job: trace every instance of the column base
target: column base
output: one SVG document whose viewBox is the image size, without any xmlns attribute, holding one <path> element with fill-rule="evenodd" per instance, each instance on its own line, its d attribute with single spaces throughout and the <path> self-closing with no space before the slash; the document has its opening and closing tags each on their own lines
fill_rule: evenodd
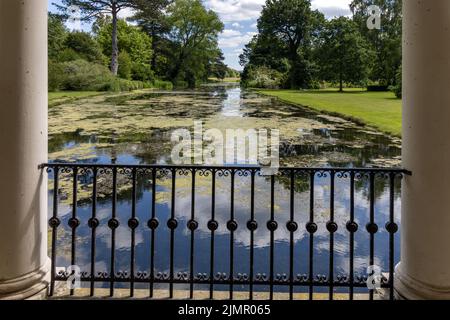
<svg viewBox="0 0 450 320">
<path fill-rule="evenodd" d="M 44 299 L 47 295 L 47 288 L 50 282 L 50 267 L 51 263 L 49 258 L 45 264 L 45 265 L 34 271 L 17 278 L 3 281 L 0 281 L 0 300 L 12 300 L 35 299 Z"/>
<path fill-rule="evenodd" d="M 450 287 L 439 287 L 431 286 L 427 284 L 415 279 L 406 274 L 402 269 L 400 262 L 395 269 L 394 283 L 395 291 L 395 295 L 396 299 L 401 300 L 450 300 Z"/>
</svg>

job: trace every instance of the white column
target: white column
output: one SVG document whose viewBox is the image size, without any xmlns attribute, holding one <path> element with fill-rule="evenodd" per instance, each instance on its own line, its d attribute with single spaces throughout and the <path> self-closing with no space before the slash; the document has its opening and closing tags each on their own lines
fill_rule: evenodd
<svg viewBox="0 0 450 320">
<path fill-rule="evenodd" d="M 47 185 L 46 175 L 38 170 L 38 165 L 47 160 L 47 0 L 0 0 L 0 298 L 21 299 L 30 297 L 42 292 L 47 287 L 49 266 L 47 254 Z"/>
<path fill-rule="evenodd" d="M 401 263 L 397 266 L 395 284 L 398 295 L 402 298 L 411 299 L 450 299 L 450 0 L 403 0 L 403 166 L 413 172 L 413 176 L 404 179 L 402 194 L 402 234 Z"/>
</svg>

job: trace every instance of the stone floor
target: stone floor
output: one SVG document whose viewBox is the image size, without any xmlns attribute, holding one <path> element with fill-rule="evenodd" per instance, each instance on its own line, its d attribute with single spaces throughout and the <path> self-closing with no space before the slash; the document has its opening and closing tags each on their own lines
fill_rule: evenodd
<svg viewBox="0 0 450 320">
<path fill-rule="evenodd" d="M 114 296 L 110 297 L 108 288 L 96 288 L 93 297 L 90 297 L 90 288 L 83 288 L 75 289 L 74 295 L 70 296 L 69 291 L 63 282 L 55 288 L 55 295 L 48 299 L 149 299 L 149 289 L 134 289 L 134 297 L 130 297 L 130 289 L 120 289 L 116 288 Z M 180 300 L 189 299 L 189 290 L 173 290 L 173 299 Z M 194 300 L 205 300 L 209 299 L 209 291 L 196 290 L 194 293 Z M 169 299 L 169 290 L 155 290 L 153 299 Z M 229 300 L 229 295 L 228 291 L 214 291 L 214 300 Z M 234 291 L 234 300 L 249 300 L 249 292 L 244 292 Z M 269 292 L 254 292 L 254 300 L 269 300 Z M 274 293 L 274 300 L 289 300 L 289 293 Z M 308 293 L 294 293 L 294 300 L 309 300 Z M 314 300 L 329 300 L 328 293 L 314 293 Z M 334 293 L 334 300 L 348 300 L 350 295 L 341 293 Z M 369 294 L 354 294 L 354 300 L 369 300 Z M 375 300 L 383 299 L 382 294 L 375 294 Z"/>
</svg>

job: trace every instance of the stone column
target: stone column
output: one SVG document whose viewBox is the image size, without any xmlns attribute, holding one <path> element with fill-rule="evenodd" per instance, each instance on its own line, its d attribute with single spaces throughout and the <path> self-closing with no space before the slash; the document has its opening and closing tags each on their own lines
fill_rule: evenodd
<svg viewBox="0 0 450 320">
<path fill-rule="evenodd" d="M 47 0 L 0 0 L 0 299 L 22 299 L 31 297 L 44 292 L 48 284 L 49 260 L 47 256 L 47 185 L 46 174 L 38 170 L 38 165 L 47 161 Z"/>
<path fill-rule="evenodd" d="M 407 299 L 450 299 L 450 0 L 403 0 L 403 166 L 413 172 L 413 176 L 404 179 L 402 194 L 402 234 L 401 263 L 397 266 L 395 284 L 398 296 Z"/>
</svg>

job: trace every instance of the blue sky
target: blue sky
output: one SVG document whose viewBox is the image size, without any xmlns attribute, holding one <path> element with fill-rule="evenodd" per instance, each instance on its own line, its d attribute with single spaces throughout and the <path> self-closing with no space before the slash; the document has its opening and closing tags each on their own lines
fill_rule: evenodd
<svg viewBox="0 0 450 320">
<path fill-rule="evenodd" d="M 266 0 L 203 0 L 206 6 L 218 13 L 225 26 L 223 33 L 219 36 L 219 45 L 225 56 L 225 61 L 229 66 L 238 70 L 242 69 L 238 62 L 238 57 L 244 47 L 256 32 L 256 21 Z M 350 15 L 349 4 L 352 0 L 312 0 L 312 5 L 314 9 L 318 9 L 324 13 L 328 19 L 337 16 Z M 49 11 L 56 11 L 52 4 L 61 0 L 49 0 Z M 71 25 L 72 28 L 81 28 L 85 30 L 89 30 L 89 26 Z M 121 17 L 126 17 L 131 12 L 123 11 Z"/>
</svg>

